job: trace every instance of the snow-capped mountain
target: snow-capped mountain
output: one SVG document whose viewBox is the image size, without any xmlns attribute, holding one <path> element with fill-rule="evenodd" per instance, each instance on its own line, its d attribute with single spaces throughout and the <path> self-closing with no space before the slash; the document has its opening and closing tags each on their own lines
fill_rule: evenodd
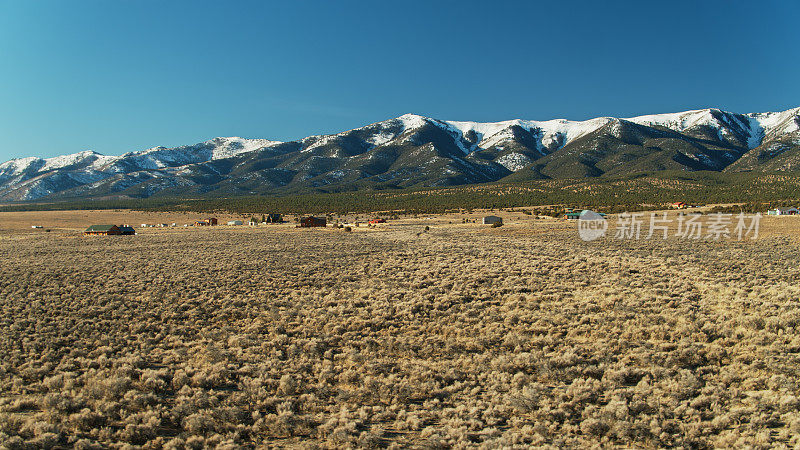
<svg viewBox="0 0 800 450">
<path fill-rule="evenodd" d="M 0 198 L 11 200 L 33 200 L 72 189 L 90 187 L 110 178 L 123 178 L 118 187 L 137 184 L 130 181 L 154 178 L 163 178 L 175 169 L 194 164 L 205 163 L 234 157 L 241 154 L 281 144 L 280 142 L 263 139 L 245 139 L 237 137 L 217 138 L 195 145 L 172 148 L 157 147 L 138 152 L 131 152 L 118 156 L 105 156 L 92 151 L 84 151 L 73 154 L 44 159 L 32 157 L 16 159 L 0 164 Z"/>
<path fill-rule="evenodd" d="M 297 191 L 314 189 L 333 190 L 379 187 L 437 186 L 508 180 L 614 175 L 667 169 L 732 171 L 743 170 L 783 171 L 800 169 L 800 107 L 782 112 L 741 114 L 711 109 L 623 118 L 604 117 L 584 121 L 554 120 L 542 121 L 518 120 L 490 123 L 448 121 L 410 114 L 332 135 L 312 136 L 289 143 L 263 139 L 217 138 L 197 144 L 172 148 L 158 147 L 111 157 L 88 151 L 46 159 L 32 157 L 16 159 L 0 164 L 0 200 L 9 201 L 117 196 L 146 197 L 156 194 L 175 196 L 208 193 L 227 195 Z"/>
</svg>

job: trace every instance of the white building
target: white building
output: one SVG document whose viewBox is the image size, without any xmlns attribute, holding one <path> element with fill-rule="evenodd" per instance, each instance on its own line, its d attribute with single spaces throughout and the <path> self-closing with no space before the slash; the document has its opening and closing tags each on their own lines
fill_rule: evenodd
<svg viewBox="0 0 800 450">
<path fill-rule="evenodd" d="M 796 215 L 800 214 L 800 211 L 795 207 L 790 207 L 788 208 L 777 208 L 773 210 L 770 210 L 766 213 L 769 215 L 774 215 L 778 216 L 783 215 Z"/>
</svg>

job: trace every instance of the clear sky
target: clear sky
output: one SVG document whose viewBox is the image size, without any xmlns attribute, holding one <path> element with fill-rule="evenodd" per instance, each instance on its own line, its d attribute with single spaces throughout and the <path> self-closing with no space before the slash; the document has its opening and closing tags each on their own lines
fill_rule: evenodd
<svg viewBox="0 0 800 450">
<path fill-rule="evenodd" d="M 90 149 L 110 155 L 152 147 L 192 144 L 221 135 L 289 140 L 309 135 L 338 132 L 411 112 L 448 120 L 498 121 L 519 118 L 538 120 L 557 118 L 580 120 L 600 116 L 627 116 L 713 107 L 739 112 L 774 111 L 800 106 L 800 34 L 800 1 L 665 1 L 661 2 L 567 1 L 279 1 L 52 1 L 0 0 L 0 161 L 23 156 L 47 157 Z"/>
</svg>

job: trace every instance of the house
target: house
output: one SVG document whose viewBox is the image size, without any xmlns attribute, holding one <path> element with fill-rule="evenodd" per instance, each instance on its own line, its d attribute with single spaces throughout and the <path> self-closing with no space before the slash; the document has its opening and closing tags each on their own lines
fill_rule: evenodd
<svg viewBox="0 0 800 450">
<path fill-rule="evenodd" d="M 300 222 L 299 227 L 326 227 L 328 221 L 324 218 L 319 218 L 310 216 L 301 219 Z"/>
<path fill-rule="evenodd" d="M 483 217 L 482 222 L 484 224 L 488 224 L 493 225 L 497 223 L 503 223 L 503 219 L 501 217 L 497 216 L 489 215 L 491 216 L 487 216 Z"/>
<path fill-rule="evenodd" d="M 264 217 L 264 222 L 267 223 L 281 223 L 283 222 L 283 218 L 281 214 L 266 214 Z"/>
<path fill-rule="evenodd" d="M 210 218 L 206 219 L 200 220 L 194 222 L 194 226 L 215 226 L 219 223 L 218 222 L 216 218 Z"/>
<path fill-rule="evenodd" d="M 575 220 L 579 219 L 583 211 L 582 209 L 571 209 L 573 210 L 568 209 L 566 215 L 565 213 L 565 218 L 569 220 Z"/>
<path fill-rule="evenodd" d="M 120 233 L 118 234 L 123 235 L 136 235 L 135 229 L 132 227 L 128 225 L 123 225 L 119 227 Z"/>
<path fill-rule="evenodd" d="M 232 220 L 227 222 L 227 225 L 232 226 L 236 226 L 243 225 L 243 221 L 239 220 Z"/>
<path fill-rule="evenodd" d="M 83 234 L 86 235 L 120 235 L 121 233 L 120 228 L 115 225 L 92 225 L 85 230 Z"/>
<path fill-rule="evenodd" d="M 671 203 L 671 208 L 676 209 L 683 209 L 688 208 L 688 205 L 684 202 L 675 202 Z"/>
<path fill-rule="evenodd" d="M 369 221 L 368 223 L 371 224 L 386 223 L 386 220 L 382 218 L 378 218 L 370 220 Z"/>
<path fill-rule="evenodd" d="M 766 213 L 769 215 L 774 215 L 778 216 L 783 215 L 796 215 L 800 214 L 800 210 L 794 207 L 790 207 L 788 208 L 777 208 L 773 210 L 770 210 Z"/>
</svg>

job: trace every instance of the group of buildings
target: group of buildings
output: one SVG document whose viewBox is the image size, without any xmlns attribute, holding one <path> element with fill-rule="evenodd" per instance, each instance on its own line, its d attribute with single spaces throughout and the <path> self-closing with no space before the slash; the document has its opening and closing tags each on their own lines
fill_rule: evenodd
<svg viewBox="0 0 800 450">
<path fill-rule="evenodd" d="M 800 215 L 800 210 L 795 207 L 779 207 L 768 211 L 767 210 L 767 215 L 774 216 L 779 216 Z M 582 210 L 568 210 L 565 215 L 565 219 L 574 220 L 580 219 Z M 694 206 L 690 206 L 682 202 L 677 202 L 670 205 L 675 209 L 680 209 L 691 208 Z M 606 214 L 600 213 L 604 218 Z"/>
<path fill-rule="evenodd" d="M 280 214 L 267 214 L 262 216 L 262 220 L 261 223 L 269 224 L 278 223 L 283 223 L 283 216 Z M 191 225 L 194 226 L 215 226 L 219 225 L 218 219 L 214 217 L 194 221 Z M 244 225 L 244 221 L 240 220 L 231 220 L 226 223 L 229 226 L 239 226 Z M 164 224 L 150 225 L 142 224 L 142 227 L 166 227 L 168 226 L 173 227 L 178 226 L 174 223 L 170 225 Z M 259 224 L 254 218 L 247 222 L 251 226 L 255 226 Z M 183 226 L 189 226 L 187 224 Z"/>
<path fill-rule="evenodd" d="M 135 229 L 128 225 L 92 225 L 84 231 L 84 235 L 136 235 Z M 327 227 L 327 219 L 323 217 L 308 216 L 300 219 L 297 228 Z M 773 216 L 800 215 L 800 210 L 794 206 L 786 208 L 776 208 L 768 211 L 767 214 Z M 284 223 L 283 216 L 279 214 L 268 214 L 262 216 L 262 223 Z M 192 226 L 218 226 L 218 218 L 211 217 L 193 222 Z M 490 225 L 502 224 L 503 220 L 500 216 L 489 215 L 482 218 L 482 223 Z M 572 220 L 580 219 L 583 210 L 574 209 L 568 209 L 565 215 L 565 219 Z M 692 207 L 682 202 L 671 203 L 671 208 L 682 209 Z M 242 220 L 231 220 L 226 223 L 230 226 L 237 226 L 245 224 Z M 368 220 L 370 225 L 387 222 L 384 218 Z M 164 224 L 152 225 L 142 224 L 142 228 L 156 226 L 165 227 L 169 226 L 176 227 L 175 223 L 170 225 Z M 254 218 L 247 223 L 251 226 L 258 225 Z M 601 212 L 599 216 L 606 217 Z"/>
<path fill-rule="evenodd" d="M 797 207 L 779 208 L 772 209 L 767 212 L 768 215 L 780 216 L 789 215 L 796 215 L 800 214 L 800 209 L 799 211 Z"/>
<path fill-rule="evenodd" d="M 114 225 L 92 225 L 84 231 L 84 235 L 132 235 L 136 234 L 134 229 L 127 225 L 120 226 Z M 297 226 L 301 228 L 320 227 L 327 227 L 327 219 L 323 217 L 307 216 L 300 219 Z M 217 218 L 213 217 L 194 221 L 191 226 L 203 227 L 208 226 L 216 226 L 220 223 Z M 262 224 L 284 223 L 282 214 L 269 214 L 262 216 Z M 178 226 L 174 223 L 170 225 L 166 224 L 156 224 L 154 225 L 142 224 L 142 228 L 155 227 L 173 227 Z M 242 220 L 229 220 L 226 225 L 233 226 L 240 226 L 245 224 Z M 387 222 L 382 218 L 370 219 L 368 223 L 371 225 Z M 255 226 L 259 224 L 253 219 L 247 223 L 251 226 Z"/>
<path fill-rule="evenodd" d="M 136 233 L 133 227 L 126 225 L 92 225 L 82 232 L 85 235 L 135 235 Z M 191 226 L 217 226 L 219 223 L 218 219 L 214 217 L 194 221 Z M 262 223 L 283 223 L 283 216 L 280 214 L 268 214 L 262 216 Z M 153 224 L 142 223 L 140 228 L 163 227 L 178 227 L 176 223 L 169 224 L 165 223 Z M 227 222 L 227 225 L 233 226 L 236 225 L 243 225 L 243 221 L 239 220 L 232 220 Z M 258 225 L 254 220 L 247 222 L 252 226 Z M 184 228 L 190 224 L 183 224 Z"/>
</svg>

